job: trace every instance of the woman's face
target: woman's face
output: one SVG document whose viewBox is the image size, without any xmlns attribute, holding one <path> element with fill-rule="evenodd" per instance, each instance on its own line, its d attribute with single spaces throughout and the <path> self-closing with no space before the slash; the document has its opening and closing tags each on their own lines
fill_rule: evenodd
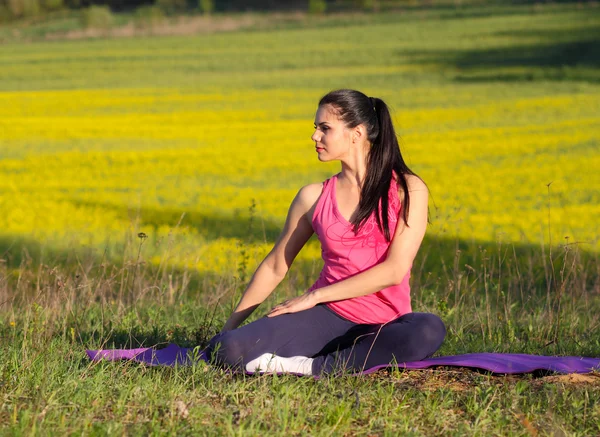
<svg viewBox="0 0 600 437">
<path fill-rule="evenodd" d="M 331 105 L 323 105 L 318 108 L 315 118 L 315 131 L 311 137 L 315 143 L 315 147 L 319 160 L 325 162 L 335 160 L 340 160 L 346 157 L 352 145 L 352 133 L 351 129 L 347 128 L 344 122 L 338 119 L 337 113 L 333 111 Z"/>
</svg>

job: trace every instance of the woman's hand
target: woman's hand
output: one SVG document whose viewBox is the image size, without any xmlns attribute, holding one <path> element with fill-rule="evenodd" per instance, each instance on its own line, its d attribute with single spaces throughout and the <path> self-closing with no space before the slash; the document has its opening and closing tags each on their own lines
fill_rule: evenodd
<svg viewBox="0 0 600 437">
<path fill-rule="evenodd" d="M 274 307 L 267 315 L 267 317 L 274 317 L 282 314 L 289 313 L 293 313 L 303 311 L 314 307 L 319 303 L 316 298 L 314 294 L 310 292 L 286 301 Z"/>
</svg>

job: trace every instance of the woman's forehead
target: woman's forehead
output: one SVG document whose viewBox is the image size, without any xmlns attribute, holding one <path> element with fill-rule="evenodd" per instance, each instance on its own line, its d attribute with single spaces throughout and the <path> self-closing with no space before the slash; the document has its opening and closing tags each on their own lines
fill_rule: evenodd
<svg viewBox="0 0 600 437">
<path fill-rule="evenodd" d="M 331 104 L 327 104 L 319 107 L 317 110 L 315 117 L 315 121 L 317 124 L 323 122 L 335 122 L 340 121 L 338 112 Z"/>
</svg>

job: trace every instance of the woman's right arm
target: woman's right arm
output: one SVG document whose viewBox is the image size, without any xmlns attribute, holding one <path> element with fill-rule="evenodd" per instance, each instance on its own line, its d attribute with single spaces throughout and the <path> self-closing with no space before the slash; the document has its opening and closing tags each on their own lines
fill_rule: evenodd
<svg viewBox="0 0 600 437">
<path fill-rule="evenodd" d="M 322 189 L 322 184 L 311 184 L 302 188 L 293 200 L 289 210 L 283 230 L 273 248 L 259 266 L 250 281 L 239 302 L 222 329 L 222 332 L 234 329 L 238 326 L 272 293 L 275 288 L 283 279 L 296 256 L 311 236 L 313 232 L 311 220 L 313 211 Z"/>
</svg>

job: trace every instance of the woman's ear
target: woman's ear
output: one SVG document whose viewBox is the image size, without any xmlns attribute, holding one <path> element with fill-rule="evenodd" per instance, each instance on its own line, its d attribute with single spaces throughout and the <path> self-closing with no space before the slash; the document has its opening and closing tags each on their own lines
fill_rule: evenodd
<svg viewBox="0 0 600 437">
<path fill-rule="evenodd" d="M 352 139 L 354 143 L 358 143 L 363 142 L 367 137 L 366 133 L 367 134 L 365 126 L 362 124 L 360 124 L 353 129 L 352 138 Z"/>
</svg>

